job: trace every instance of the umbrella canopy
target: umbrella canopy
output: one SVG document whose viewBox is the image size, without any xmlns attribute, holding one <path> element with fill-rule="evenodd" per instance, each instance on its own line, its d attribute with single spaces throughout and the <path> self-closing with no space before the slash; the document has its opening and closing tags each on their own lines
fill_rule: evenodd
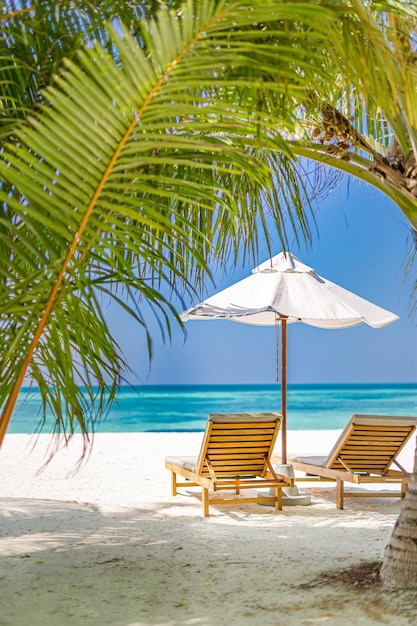
<svg viewBox="0 0 417 626">
<path fill-rule="evenodd" d="M 351 327 L 364 323 L 376 328 L 385 326 L 399 319 L 396 315 L 370 302 L 318 275 L 315 271 L 288 252 L 282 252 L 252 270 L 251 275 L 189 309 L 180 316 L 183 321 L 195 320 L 226 319 L 237 322 L 262 326 L 282 325 L 282 375 L 281 379 L 282 391 L 282 462 L 286 464 L 286 324 L 300 322 L 321 328 L 338 329 Z"/>
<path fill-rule="evenodd" d="M 193 319 L 228 319 L 243 323 L 263 326 L 276 325 L 277 318 L 286 318 L 287 323 L 301 322 L 323 328 L 346 328 L 365 323 L 375 328 L 382 327 L 400 319 L 395 315 L 316 274 L 315 270 L 304 264 L 288 252 L 282 252 L 252 270 L 251 275 L 184 312 L 181 317 L 185 321 Z"/>
</svg>

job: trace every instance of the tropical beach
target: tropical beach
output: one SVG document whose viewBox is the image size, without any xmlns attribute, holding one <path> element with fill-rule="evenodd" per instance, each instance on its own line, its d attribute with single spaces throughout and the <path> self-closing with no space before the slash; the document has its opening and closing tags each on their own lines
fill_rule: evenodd
<svg viewBox="0 0 417 626">
<path fill-rule="evenodd" d="M 0 468 L 2 479 L 0 552 L 2 597 L 1 624 L 5 626 L 43 625 L 74 626 L 81 624 L 121 626 L 239 625 L 304 626 L 326 623 L 339 626 L 388 624 L 414 625 L 416 595 L 412 592 L 393 592 L 371 584 L 361 573 L 342 575 L 347 568 L 373 564 L 381 558 L 401 506 L 399 498 L 348 498 L 344 511 L 335 509 L 334 487 L 328 483 L 307 488 L 313 502 L 308 506 L 285 507 L 279 512 L 258 504 L 227 505 L 210 509 L 210 518 L 201 517 L 201 502 L 193 489 L 182 488 L 175 498 L 170 495 L 170 477 L 164 466 L 165 455 L 197 453 L 203 433 L 169 433 L 100 433 L 95 436 L 90 455 L 78 466 L 83 447 L 80 434 L 55 454 L 45 468 L 52 442 L 50 435 L 8 434 L 1 449 Z M 289 452 L 304 454 L 310 452 L 327 453 L 339 433 L 336 429 L 316 431 L 288 431 Z M 401 453 L 400 462 L 408 469 L 412 469 L 414 438 Z"/>
<path fill-rule="evenodd" d="M 415 435 L 401 448 L 417 420 L 417 298 L 417 175 L 416 6 L 407 0 L 329 2 L 324 0 L 147 0 L 138 3 L 47 0 L 21 3 L 6 1 L 1 8 L 0 69 L 0 288 L 0 626 L 316 626 L 414 625 L 417 602 L 417 494 L 414 471 L 404 507 L 389 480 L 413 471 Z M 352 439 L 316 472 L 337 477 L 338 487 L 328 482 L 298 484 L 309 504 L 276 508 L 236 498 L 207 507 L 207 493 L 182 485 L 174 498 L 167 455 L 197 455 L 208 417 L 215 443 L 197 469 L 183 468 L 205 487 L 218 471 L 237 488 L 268 468 L 271 488 L 278 486 L 269 453 L 285 462 L 293 456 L 327 455 L 346 423 L 352 424 Z M 356 497 L 343 500 L 341 472 L 355 478 Z M 246 412 L 243 422 L 209 414 Z M 380 475 L 375 495 L 365 480 Z"/>
</svg>

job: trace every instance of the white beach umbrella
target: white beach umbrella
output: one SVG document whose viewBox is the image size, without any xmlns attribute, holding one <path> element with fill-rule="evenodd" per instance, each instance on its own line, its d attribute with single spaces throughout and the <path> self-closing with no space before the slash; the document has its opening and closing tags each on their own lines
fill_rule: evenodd
<svg viewBox="0 0 417 626">
<path fill-rule="evenodd" d="M 289 252 L 282 252 L 252 270 L 251 275 L 189 309 L 180 316 L 183 321 L 225 319 L 237 322 L 262 326 L 272 326 L 281 325 L 282 345 L 282 361 L 281 384 L 282 401 L 281 412 L 283 416 L 281 430 L 282 452 L 282 463 L 285 464 L 287 459 L 286 442 L 286 395 L 287 391 L 286 368 L 286 325 L 292 323 L 301 322 L 317 327 L 331 329 L 349 328 L 364 323 L 378 329 L 399 319 L 396 315 L 319 276 L 312 268 L 304 264 Z"/>
</svg>

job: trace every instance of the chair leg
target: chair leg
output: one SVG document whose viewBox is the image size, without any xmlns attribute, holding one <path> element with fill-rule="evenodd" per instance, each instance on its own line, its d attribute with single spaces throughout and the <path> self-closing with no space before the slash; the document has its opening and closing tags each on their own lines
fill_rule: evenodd
<svg viewBox="0 0 417 626">
<path fill-rule="evenodd" d="M 339 509 L 343 510 L 344 506 L 344 486 L 343 482 L 344 481 L 337 477 L 336 482 L 336 507 Z"/>
<path fill-rule="evenodd" d="M 275 487 L 275 494 L 276 498 L 275 503 L 275 511 L 282 510 L 282 488 L 278 487 Z"/>
<path fill-rule="evenodd" d="M 176 473 L 172 471 L 171 474 L 171 494 L 172 496 L 176 496 L 177 494 L 177 482 L 176 477 L 177 477 Z"/>
<path fill-rule="evenodd" d="M 203 487 L 202 490 L 202 498 L 203 516 L 208 518 L 209 514 L 209 493 L 208 489 Z"/>
</svg>

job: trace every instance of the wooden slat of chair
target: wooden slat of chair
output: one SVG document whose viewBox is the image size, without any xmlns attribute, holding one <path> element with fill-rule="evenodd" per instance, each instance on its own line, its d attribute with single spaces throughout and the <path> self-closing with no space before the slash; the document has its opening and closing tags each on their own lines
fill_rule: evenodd
<svg viewBox="0 0 417 626">
<path fill-rule="evenodd" d="M 345 458 L 355 460 L 359 463 L 364 462 L 368 460 L 371 462 L 372 460 L 377 461 L 386 461 L 392 458 L 393 454 L 392 452 L 385 454 L 380 451 L 369 451 L 358 453 L 353 452 L 355 451 L 349 451 L 348 453 L 343 449 L 338 457 L 339 458 Z"/>
<path fill-rule="evenodd" d="M 398 418 L 387 418 L 386 422 L 378 424 L 371 421 L 368 423 L 364 423 L 356 420 L 353 424 L 356 430 L 363 430 L 388 431 L 393 433 L 398 432 L 412 428 L 413 424 L 399 424 L 394 421 Z"/>
<path fill-rule="evenodd" d="M 257 468 L 262 470 L 265 465 L 265 461 L 256 462 L 252 461 L 249 463 L 246 462 L 244 463 L 236 461 L 217 461 L 210 464 L 214 467 L 218 473 L 222 471 L 222 469 L 229 472 L 233 471 L 237 473 L 243 473 L 248 474 L 252 473 Z"/>
<path fill-rule="evenodd" d="M 265 464 L 265 456 L 258 457 L 249 459 L 242 458 L 236 459 L 217 459 L 210 456 L 209 460 L 213 466 L 218 467 L 222 466 L 225 467 L 240 467 L 245 468 L 253 465 L 262 466 Z"/>
<path fill-rule="evenodd" d="M 247 460 L 256 459 L 260 458 L 258 453 L 246 452 L 237 453 L 233 454 L 229 453 L 225 453 L 221 452 L 210 453 L 210 457 L 213 461 L 216 460 L 232 460 L 238 458 L 246 459 Z"/>
<path fill-rule="evenodd" d="M 216 421 L 212 419 L 213 427 L 217 430 L 221 430 L 223 429 L 231 431 L 232 430 L 259 430 L 263 429 L 268 430 L 274 430 L 274 421 L 263 421 L 265 422 L 258 421 L 248 422 L 236 420 L 234 424 L 230 422 Z"/>
<path fill-rule="evenodd" d="M 361 437 L 355 436 L 357 437 L 351 437 L 346 441 L 346 445 L 353 445 L 357 447 L 377 446 L 377 445 L 382 447 L 387 446 L 393 446 L 397 447 L 401 444 L 405 437 L 397 438 L 383 438 L 385 439 L 374 437 L 375 438 Z"/>
<path fill-rule="evenodd" d="M 212 450 L 218 448 L 218 449 L 227 448 L 239 449 L 242 448 L 252 448 L 256 451 L 260 449 L 270 449 L 270 440 L 251 440 L 249 437 L 244 439 L 228 439 L 220 441 L 210 441 L 207 446 L 205 450 Z"/>
<path fill-rule="evenodd" d="M 258 445 L 269 445 L 270 440 L 270 436 L 266 435 L 247 436 L 241 435 L 233 438 L 225 436 L 212 436 L 209 446 L 211 448 L 217 446 L 215 445 L 228 444 L 238 447 L 246 443 L 253 446 Z"/>
<path fill-rule="evenodd" d="M 380 436 L 390 435 L 395 436 L 399 436 L 406 431 L 410 430 L 410 425 L 396 426 L 392 425 L 392 427 L 390 430 L 388 425 L 383 426 L 381 425 L 368 425 L 358 424 L 354 423 L 356 424 L 352 424 L 352 430 L 356 432 L 361 432 L 365 434 L 370 433 Z"/>
<path fill-rule="evenodd" d="M 380 456 L 386 458 L 390 457 L 397 454 L 398 447 L 391 447 L 393 446 L 386 447 L 376 446 L 358 447 L 351 446 L 347 447 L 343 447 L 340 451 L 340 454 L 352 456 L 356 456 L 357 458 L 369 456 Z"/>
<path fill-rule="evenodd" d="M 230 426 L 230 429 L 228 424 L 213 424 L 212 429 L 214 434 L 239 434 L 243 434 L 250 433 L 248 434 L 264 433 L 271 434 L 275 428 L 269 424 L 250 425 L 242 423 L 237 423 Z"/>
<path fill-rule="evenodd" d="M 361 472 L 368 471 L 368 472 L 373 469 L 379 468 L 383 471 L 386 467 L 388 463 L 379 461 L 370 462 L 363 459 L 362 458 L 361 462 L 349 459 L 345 459 L 345 465 L 347 465 L 352 469 L 349 471 L 357 471 Z M 339 461 L 338 463 L 334 463 L 330 469 L 338 469 L 339 467 L 343 467 L 343 462 Z"/>
</svg>

